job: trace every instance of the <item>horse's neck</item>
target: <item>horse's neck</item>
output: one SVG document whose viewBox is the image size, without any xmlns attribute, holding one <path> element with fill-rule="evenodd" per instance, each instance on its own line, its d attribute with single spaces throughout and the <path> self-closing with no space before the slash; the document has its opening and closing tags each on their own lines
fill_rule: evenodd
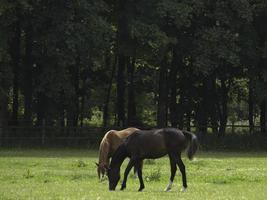
<svg viewBox="0 0 267 200">
<path fill-rule="evenodd" d="M 102 142 L 101 145 L 99 155 L 99 164 L 106 165 L 108 166 L 109 162 L 109 144 L 106 140 Z"/>
<path fill-rule="evenodd" d="M 110 166 L 111 168 L 113 167 L 117 167 L 121 168 L 120 167 L 125 159 L 126 159 L 127 155 L 126 147 L 123 145 L 121 145 L 117 150 L 113 156 L 111 162 Z"/>
</svg>

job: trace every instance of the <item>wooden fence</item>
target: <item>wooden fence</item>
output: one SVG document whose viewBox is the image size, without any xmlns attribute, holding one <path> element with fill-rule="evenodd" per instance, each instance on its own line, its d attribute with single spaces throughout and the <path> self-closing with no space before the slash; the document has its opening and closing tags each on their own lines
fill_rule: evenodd
<svg viewBox="0 0 267 200">
<path fill-rule="evenodd" d="M 121 129 L 116 127 L 102 129 L 102 127 L 63 127 L 48 126 L 36 127 L 14 126 L 9 126 L 3 129 L 2 130 L 2 134 L 0 138 L 0 146 L 5 147 L 71 147 L 92 148 L 96 148 L 99 144 L 106 131 L 112 129 Z M 205 136 L 196 132 L 197 128 L 194 126 L 191 127 L 191 131 L 196 133 L 200 139 L 201 145 L 204 149 L 209 149 L 209 147 L 215 148 L 219 146 L 239 146 L 241 145 L 243 149 L 250 146 L 253 148 L 258 146 L 263 147 L 267 146 L 267 133 L 260 133 L 260 126 L 254 126 L 253 133 L 250 133 L 250 129 L 249 126 L 241 125 L 227 125 L 226 130 L 226 134 L 223 138 L 219 138 L 212 133 L 212 128 L 208 126 L 208 132 Z M 151 129 L 151 127 L 146 127 L 143 129 Z"/>
</svg>

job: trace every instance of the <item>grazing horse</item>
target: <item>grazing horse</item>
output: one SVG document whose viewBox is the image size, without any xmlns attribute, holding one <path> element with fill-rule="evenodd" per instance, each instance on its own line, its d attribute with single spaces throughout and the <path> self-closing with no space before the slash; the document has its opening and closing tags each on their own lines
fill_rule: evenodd
<svg viewBox="0 0 267 200">
<path fill-rule="evenodd" d="M 98 178 L 100 179 L 102 177 L 103 178 L 109 166 L 109 161 L 110 157 L 112 157 L 114 153 L 117 149 L 123 142 L 123 140 L 135 131 L 140 130 L 136 128 L 128 128 L 120 131 L 115 130 L 111 130 L 106 133 L 102 140 L 100 144 L 99 151 L 99 161 L 100 162 L 96 163 L 97 167 Z"/>
<path fill-rule="evenodd" d="M 178 165 L 182 175 L 183 189 L 184 192 L 187 187 L 185 167 L 181 158 L 181 152 L 188 147 L 187 154 L 189 159 L 192 160 L 193 156 L 196 152 L 198 147 L 198 143 L 197 138 L 194 134 L 187 131 L 183 131 L 173 128 L 163 128 L 165 129 L 160 129 L 145 131 L 140 130 L 135 132 L 129 136 L 113 155 L 110 166 L 108 170 L 109 186 L 109 190 L 115 190 L 116 187 L 120 178 L 120 168 L 122 164 L 126 157 L 131 158 L 125 170 L 124 177 L 121 187 L 121 191 L 126 188 L 127 177 L 129 172 L 134 165 L 136 167 L 140 185 L 139 191 L 142 191 L 144 188 L 144 184 L 142 176 L 142 172 L 141 163 L 143 159 L 154 159 L 162 157 L 168 154 L 170 162 L 171 171 L 170 182 L 165 191 L 169 191 L 171 189 L 172 185 Z"/>
</svg>

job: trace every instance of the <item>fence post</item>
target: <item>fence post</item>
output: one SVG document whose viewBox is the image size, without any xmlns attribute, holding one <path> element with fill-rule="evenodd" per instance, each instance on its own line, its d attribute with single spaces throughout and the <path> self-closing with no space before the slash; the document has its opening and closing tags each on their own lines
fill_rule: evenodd
<svg viewBox="0 0 267 200">
<path fill-rule="evenodd" d="M 0 147 L 2 147 L 3 134 L 3 130 L 1 120 L 0 122 Z"/>
<path fill-rule="evenodd" d="M 42 144 L 44 147 L 45 143 L 45 119 L 42 120 L 42 125 L 41 129 L 42 133 Z"/>
<path fill-rule="evenodd" d="M 234 134 L 235 130 L 235 125 L 233 121 L 232 123 L 232 134 Z"/>
</svg>

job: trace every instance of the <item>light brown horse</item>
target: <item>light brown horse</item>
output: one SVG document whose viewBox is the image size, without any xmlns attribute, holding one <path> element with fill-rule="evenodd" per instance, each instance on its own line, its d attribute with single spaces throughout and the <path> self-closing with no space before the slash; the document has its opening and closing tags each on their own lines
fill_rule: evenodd
<svg viewBox="0 0 267 200">
<path fill-rule="evenodd" d="M 111 130 L 106 133 L 102 140 L 100 144 L 99 151 L 99 161 L 100 162 L 96 163 L 97 167 L 97 171 L 99 179 L 103 178 L 106 173 L 109 166 L 109 161 L 112 156 L 117 149 L 123 142 L 123 140 L 127 138 L 130 135 L 139 129 L 131 127 L 131 128 L 124 129 L 119 131 L 115 130 Z"/>
</svg>

